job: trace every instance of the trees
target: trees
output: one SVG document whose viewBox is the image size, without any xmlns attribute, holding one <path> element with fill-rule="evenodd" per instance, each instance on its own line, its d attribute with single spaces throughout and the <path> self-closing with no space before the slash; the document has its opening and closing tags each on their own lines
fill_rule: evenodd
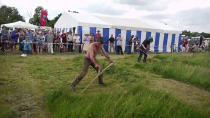
<svg viewBox="0 0 210 118">
<path fill-rule="evenodd" d="M 48 11 L 41 6 L 37 6 L 37 9 L 36 7 L 35 12 L 32 18 L 29 19 L 29 23 L 39 26 L 40 26 L 40 20 L 41 14 L 41 10 L 43 10 Z M 54 18 L 55 19 L 49 20 L 47 17 L 47 25 L 45 26 L 49 26 L 53 28 L 54 28 L 54 24 L 55 24 L 62 14 L 60 13 L 61 14 L 57 14 L 59 15 Z"/>
<path fill-rule="evenodd" d="M 4 5 L 0 7 L 0 12 L 1 10 L 0 15 L 0 25 L 3 24 L 10 23 L 18 21 L 24 21 L 25 23 L 25 21 L 24 17 L 20 15 L 17 9 L 13 7 L 9 7 L 5 5 Z"/>
<path fill-rule="evenodd" d="M 57 15 L 59 16 L 57 16 L 52 20 L 48 21 L 51 23 L 46 24 L 49 26 L 53 28 L 54 28 L 54 26 L 55 24 L 62 14 L 61 13 Z"/>
<path fill-rule="evenodd" d="M 182 34 L 187 36 L 194 37 L 200 37 L 198 36 L 202 35 L 207 38 L 210 38 L 210 34 L 208 33 L 203 32 L 201 33 L 196 32 L 192 32 L 185 30 L 181 32 L 183 33 Z"/>
<path fill-rule="evenodd" d="M 34 25 L 40 26 L 40 22 L 41 10 L 45 10 L 42 6 L 37 6 L 37 9 L 36 7 L 35 12 L 32 18 L 29 19 L 29 23 L 33 24 Z M 46 10 L 46 11 L 47 11 L 48 10 Z"/>
</svg>

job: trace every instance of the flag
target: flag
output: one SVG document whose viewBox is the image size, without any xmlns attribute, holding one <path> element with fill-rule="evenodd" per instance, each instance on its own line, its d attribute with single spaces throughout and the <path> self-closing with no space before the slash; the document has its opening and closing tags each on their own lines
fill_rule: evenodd
<svg viewBox="0 0 210 118">
<path fill-rule="evenodd" d="M 48 16 L 47 11 L 41 11 L 40 25 L 42 26 L 46 26 L 47 16 L 47 14 Z"/>
</svg>

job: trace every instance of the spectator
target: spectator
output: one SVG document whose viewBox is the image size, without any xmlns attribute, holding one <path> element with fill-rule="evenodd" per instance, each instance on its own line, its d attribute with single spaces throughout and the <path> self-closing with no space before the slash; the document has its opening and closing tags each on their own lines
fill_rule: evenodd
<svg viewBox="0 0 210 118">
<path fill-rule="evenodd" d="M 91 40 L 92 38 L 94 42 L 94 37 L 92 32 L 90 36 L 91 38 Z"/>
<path fill-rule="evenodd" d="M 84 53 L 86 54 L 89 48 L 89 37 L 90 39 L 89 34 L 85 34 L 85 36 L 83 40 L 84 44 L 83 49 Z"/>
<path fill-rule="evenodd" d="M 3 26 L 2 29 L 4 30 L 1 31 L 1 35 L 2 49 L 0 50 L 6 51 L 7 47 L 7 43 L 6 42 L 8 41 L 9 37 L 8 36 L 9 34 L 7 30 L 6 31 L 6 26 Z"/>
<path fill-rule="evenodd" d="M 32 43 L 31 39 L 30 41 L 28 36 L 24 37 L 27 39 L 23 40 L 24 52 L 26 55 L 31 54 L 31 49 Z"/>
<path fill-rule="evenodd" d="M 89 45 L 94 42 L 94 37 L 90 36 Z"/>
<path fill-rule="evenodd" d="M 71 30 L 67 38 L 67 40 L 69 44 L 68 49 L 69 52 L 73 52 L 73 36 Z"/>
<path fill-rule="evenodd" d="M 64 32 L 64 29 L 62 32 L 61 39 L 62 37 L 62 42 L 63 42 L 65 47 L 67 47 L 67 43 L 66 45 L 67 41 L 67 36 Z"/>
<path fill-rule="evenodd" d="M 55 43 L 56 43 L 55 45 L 55 49 L 54 52 L 57 48 L 57 50 L 60 50 L 60 46 L 59 45 L 61 36 L 60 38 L 60 32 L 58 31 L 56 36 Z"/>
<path fill-rule="evenodd" d="M 65 48 L 64 43 L 61 43 L 60 48 L 60 50 L 61 54 L 63 52 L 64 53 L 65 52 Z"/>
<path fill-rule="evenodd" d="M 128 54 L 131 54 L 131 49 L 134 36 L 135 35 L 132 35 L 129 40 L 128 45 Z"/>
<path fill-rule="evenodd" d="M 204 39 L 202 35 L 200 35 L 200 43 L 199 47 L 203 46 L 202 45 L 203 39 Z"/>
<path fill-rule="evenodd" d="M 19 29 L 19 51 L 24 51 L 23 48 L 24 50 L 24 45 L 22 43 L 25 38 L 26 40 L 25 35 L 22 29 Z"/>
<path fill-rule="evenodd" d="M 32 30 L 30 28 L 27 33 L 26 32 L 25 36 L 28 36 L 30 41 L 33 41 L 31 42 L 35 44 L 32 44 L 32 45 L 33 48 L 32 48 L 35 52 L 36 50 L 36 48 L 34 36 L 35 37 L 37 36 L 33 34 L 35 33 L 32 33 Z M 37 34 L 38 34 L 38 33 L 37 32 Z"/>
<path fill-rule="evenodd" d="M 40 31 L 39 34 L 37 36 L 37 43 L 36 48 L 37 46 L 37 52 L 38 54 L 42 54 L 44 46 L 45 38 L 45 37 Z"/>
<path fill-rule="evenodd" d="M 121 38 L 121 34 L 119 34 L 117 38 L 117 52 L 119 56 L 121 52 L 122 56 L 123 54 L 122 47 L 122 43 L 123 39 Z"/>
<path fill-rule="evenodd" d="M 75 44 L 75 52 L 78 52 L 79 53 L 80 42 L 81 40 L 79 35 L 78 37 L 78 33 L 75 33 L 75 36 L 73 37 Z"/>
<path fill-rule="evenodd" d="M 97 38 L 100 37 L 101 37 L 100 31 L 98 30 L 95 36 L 95 41 L 97 41 Z"/>
<path fill-rule="evenodd" d="M 137 49 L 136 49 L 138 45 L 138 42 L 139 40 L 137 35 L 135 35 L 135 37 L 133 41 L 134 43 L 134 52 L 137 53 Z"/>
<path fill-rule="evenodd" d="M 109 39 L 110 51 L 111 53 L 111 47 L 113 50 L 114 53 L 115 51 L 115 43 L 114 42 L 115 40 L 112 33 L 111 36 Z"/>
<path fill-rule="evenodd" d="M 18 33 L 18 28 L 15 28 L 15 30 L 11 32 L 11 45 L 12 51 L 16 51 L 16 47 L 19 34 Z"/>
<path fill-rule="evenodd" d="M 183 44 L 184 50 L 184 52 L 188 52 L 188 44 L 187 39 L 185 39 Z"/>
<path fill-rule="evenodd" d="M 53 32 L 49 31 L 49 34 L 47 36 L 47 42 L 48 52 L 52 54 L 54 54 L 53 49 L 53 44 L 54 34 L 51 33 Z"/>
</svg>

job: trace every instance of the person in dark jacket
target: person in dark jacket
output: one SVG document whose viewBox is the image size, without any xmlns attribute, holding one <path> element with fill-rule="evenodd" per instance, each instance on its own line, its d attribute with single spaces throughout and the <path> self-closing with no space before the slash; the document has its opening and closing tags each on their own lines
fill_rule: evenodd
<svg viewBox="0 0 210 118">
<path fill-rule="evenodd" d="M 134 42 L 134 52 L 137 53 L 137 49 L 136 49 L 138 45 L 138 40 L 139 42 L 138 36 L 136 35 L 133 42 Z"/>
<path fill-rule="evenodd" d="M 150 45 L 151 42 L 153 42 L 153 37 L 149 37 L 151 38 L 144 40 L 142 44 L 141 45 L 140 50 L 140 54 L 138 60 L 139 64 L 140 62 L 143 54 L 144 54 L 144 58 L 143 62 L 146 63 L 147 54 L 146 53 L 147 46 Z"/>
<path fill-rule="evenodd" d="M 132 35 L 129 40 L 128 45 L 128 54 L 131 54 L 131 49 L 133 41 L 134 35 Z"/>
</svg>

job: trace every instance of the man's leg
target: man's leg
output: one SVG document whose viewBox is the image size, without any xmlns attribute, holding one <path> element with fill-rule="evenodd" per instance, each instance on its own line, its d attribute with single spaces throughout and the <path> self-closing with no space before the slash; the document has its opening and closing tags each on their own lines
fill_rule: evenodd
<svg viewBox="0 0 210 118">
<path fill-rule="evenodd" d="M 148 55 L 144 53 L 144 58 L 143 62 L 146 63 L 147 56 Z"/>
<path fill-rule="evenodd" d="M 50 53 L 51 49 L 50 51 L 50 43 L 47 44 L 48 49 L 48 53 Z"/>
<path fill-rule="evenodd" d="M 86 57 L 84 60 L 84 62 L 83 71 L 81 72 L 79 76 L 77 76 L 73 83 L 72 82 L 71 86 L 74 87 L 83 79 L 83 77 L 87 74 L 90 63 L 90 59 L 89 61 Z"/>
<path fill-rule="evenodd" d="M 73 42 L 71 42 L 71 52 L 73 52 Z"/>
<path fill-rule="evenodd" d="M 107 85 L 103 82 L 103 72 L 98 78 L 98 84 L 105 86 Z M 96 71 L 98 74 L 99 69 L 98 67 L 97 69 L 93 63 L 91 65 Z M 101 69 L 100 72 L 102 71 Z"/>
<path fill-rule="evenodd" d="M 124 55 L 123 52 L 122 46 L 120 46 L 121 54 Z"/>
<path fill-rule="evenodd" d="M 111 45 L 113 49 L 113 52 L 115 52 L 115 47 L 113 42 L 112 45 Z"/>
<path fill-rule="evenodd" d="M 140 63 L 143 53 L 140 49 L 140 54 L 138 59 L 138 63 L 139 61 Z"/>
<path fill-rule="evenodd" d="M 51 42 L 50 47 L 50 48 L 52 55 L 54 53 L 53 50 L 53 44 Z"/>
<path fill-rule="evenodd" d="M 120 46 L 117 46 L 117 50 L 118 56 L 120 51 Z"/>
</svg>

